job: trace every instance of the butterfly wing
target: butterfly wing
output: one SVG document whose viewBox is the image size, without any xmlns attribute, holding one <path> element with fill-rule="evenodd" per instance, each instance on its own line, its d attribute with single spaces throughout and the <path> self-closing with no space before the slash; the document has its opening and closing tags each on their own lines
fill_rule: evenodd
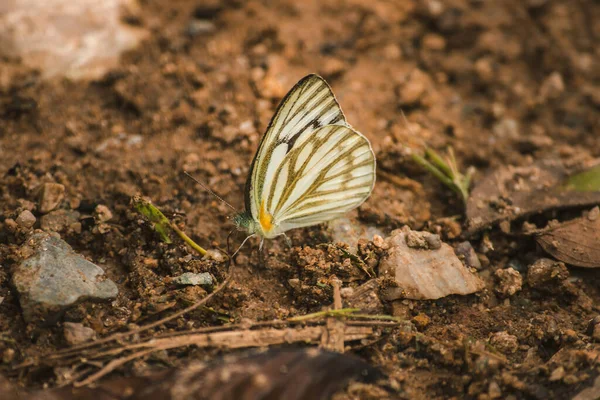
<svg viewBox="0 0 600 400">
<path fill-rule="evenodd" d="M 263 235 L 270 238 L 289 229 L 317 224 L 335 218 L 356 207 L 367 199 L 375 182 L 375 157 L 367 139 L 349 126 L 330 88 L 322 78 L 316 75 L 309 75 L 301 80 L 285 97 L 271 122 L 255 156 L 247 182 L 246 193 L 246 210 L 251 213 L 253 220 L 260 224 Z"/>
<path fill-rule="evenodd" d="M 347 125 L 343 114 L 329 86 L 324 79 L 317 75 L 311 74 L 300 80 L 290 91 L 281 102 L 262 139 L 251 166 L 246 184 L 245 197 L 246 212 L 250 213 L 254 220 L 258 221 L 261 201 L 264 193 L 268 193 L 275 172 L 285 157 L 295 145 L 299 137 L 304 134 L 308 134 L 326 125 Z"/>
<path fill-rule="evenodd" d="M 263 196 L 265 211 L 272 216 L 272 224 L 277 227 L 276 233 L 284 232 L 290 229 L 321 223 L 338 217 L 362 204 L 369 196 L 374 186 L 376 165 L 375 157 L 368 140 L 360 133 L 347 126 L 327 125 L 312 132 L 301 135 L 293 148 L 286 156 L 275 173 L 270 191 Z"/>
</svg>

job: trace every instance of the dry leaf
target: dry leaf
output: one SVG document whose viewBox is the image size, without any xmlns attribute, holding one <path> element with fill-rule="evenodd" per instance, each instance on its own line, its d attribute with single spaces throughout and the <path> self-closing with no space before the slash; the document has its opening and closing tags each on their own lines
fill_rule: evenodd
<svg viewBox="0 0 600 400">
<path fill-rule="evenodd" d="M 536 240 L 544 250 L 557 259 L 571 265 L 590 268 L 596 268 L 600 267 L 600 209 L 596 207 L 582 217 L 552 226 L 536 233 Z"/>
<path fill-rule="evenodd" d="M 589 162 L 584 165 L 578 165 L 576 171 L 559 160 L 543 160 L 527 167 L 504 166 L 479 179 L 471 193 L 467 205 L 467 224 L 469 233 L 474 233 L 503 221 L 509 221 L 554 209 L 573 207 L 593 206 L 600 203 L 600 191 L 596 190 L 585 191 L 586 188 L 595 189 L 594 185 L 587 185 L 591 180 L 589 173 L 594 172 L 600 160 L 596 159 Z M 574 182 L 584 181 L 585 185 L 574 185 Z M 587 179 L 574 179 L 579 177 L 584 177 Z"/>
</svg>

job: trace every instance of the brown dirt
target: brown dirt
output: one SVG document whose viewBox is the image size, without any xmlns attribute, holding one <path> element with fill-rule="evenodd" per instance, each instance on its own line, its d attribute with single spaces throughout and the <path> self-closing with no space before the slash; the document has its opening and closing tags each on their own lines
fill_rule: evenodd
<svg viewBox="0 0 600 400">
<path fill-rule="evenodd" d="M 204 2 L 144 0 L 138 23 L 152 31 L 145 45 L 123 57 L 121 67 L 97 82 L 43 81 L 16 60 L 0 60 L 0 182 L 0 340 L 1 370 L 30 389 L 57 382 L 51 371 L 15 375 L 8 367 L 34 355 L 66 347 L 60 325 L 40 328 L 24 324 L 15 292 L 10 283 L 10 269 L 18 260 L 17 249 L 28 233 L 9 222 L 27 208 L 38 217 L 36 190 L 41 183 L 58 182 L 67 187 L 61 209 L 78 211 L 73 221 L 54 227 L 76 250 L 103 267 L 120 288 L 119 298 L 109 304 L 83 304 L 69 311 L 63 319 L 92 327 L 100 336 L 149 321 L 203 297 L 202 289 L 175 289 L 164 279 L 188 271 L 210 271 L 220 281 L 225 273 L 219 264 L 201 260 L 182 244 L 164 245 L 128 203 L 135 193 L 147 196 L 202 246 L 224 248 L 231 225 L 229 209 L 195 185 L 181 173 L 185 169 L 219 193 L 238 209 L 243 208 L 243 188 L 248 168 L 260 138 L 280 98 L 299 78 L 313 71 L 324 76 L 332 86 L 350 123 L 371 140 L 382 172 L 373 194 L 357 213 L 361 221 L 372 223 L 386 233 L 404 224 L 441 233 L 449 244 L 459 244 L 458 225 L 446 218 L 463 213 L 461 203 L 443 186 L 411 162 L 407 149 L 453 147 L 462 166 L 474 165 L 480 171 L 508 164 L 524 166 L 543 158 L 585 160 L 600 156 L 600 77 L 598 48 L 600 8 L 595 1 L 422 1 L 244 2 L 233 0 Z M 408 398 L 493 398 L 499 391 L 501 398 L 569 398 L 591 384 L 600 372 L 600 345 L 589 336 L 588 323 L 600 310 L 600 276 L 598 271 L 571 269 L 570 281 L 544 288 L 523 284 L 523 290 L 506 299 L 497 294 L 494 271 L 511 266 L 526 275 L 526 266 L 542 256 L 533 239 L 521 239 L 495 228 L 488 234 L 495 247 L 485 253 L 479 237 L 471 240 L 483 260 L 488 289 L 474 296 L 386 304 L 386 312 L 412 319 L 420 334 L 389 329 L 378 342 L 351 351 L 390 373 Z M 242 249 L 232 284 L 210 305 L 172 323 L 162 329 L 202 327 L 249 319 L 263 321 L 315 312 L 333 301 L 329 277 L 334 273 L 349 287 L 367 280 L 360 272 L 349 271 L 340 249 L 320 245 L 330 240 L 323 226 L 291 231 L 292 251 L 281 240 L 269 241 L 266 265 L 259 265 L 257 241 Z M 180 351 L 131 364 L 116 374 L 132 374 L 179 363 L 191 356 L 211 359 L 218 351 Z M 194 15 L 213 20 L 215 30 L 194 36 L 185 31 Z M 95 223 L 92 212 L 100 203 L 114 214 L 106 226 Z M 367 261 L 378 257 L 366 243 L 359 254 Z M 411 129 L 407 127 L 399 110 L 404 110 Z M 302 285 L 290 285 L 290 279 L 299 279 Z"/>
</svg>

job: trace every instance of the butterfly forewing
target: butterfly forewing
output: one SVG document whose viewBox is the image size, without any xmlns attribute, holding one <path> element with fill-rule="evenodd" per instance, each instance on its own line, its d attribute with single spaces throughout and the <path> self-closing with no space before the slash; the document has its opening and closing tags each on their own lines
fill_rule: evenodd
<svg viewBox="0 0 600 400">
<path fill-rule="evenodd" d="M 317 75 L 309 75 L 300 81 L 284 99 L 270 124 L 254 159 L 246 186 L 246 209 L 257 223 L 262 223 L 265 216 L 268 229 L 262 228 L 265 237 L 270 237 L 294 228 L 316 224 L 335 218 L 356 207 L 366 200 L 372 190 L 375 180 L 375 157 L 367 139 L 348 125 L 334 96 L 326 82 Z"/>
<path fill-rule="evenodd" d="M 245 199 L 246 209 L 254 218 L 258 218 L 258 214 L 263 193 L 269 191 L 273 175 L 285 156 L 295 145 L 299 137 L 303 134 L 312 132 L 323 126 L 337 124 L 346 125 L 344 116 L 328 84 L 320 77 L 316 75 L 308 75 L 297 83 L 282 101 L 267 130 L 262 139 L 252 164 L 246 185 Z"/>
</svg>

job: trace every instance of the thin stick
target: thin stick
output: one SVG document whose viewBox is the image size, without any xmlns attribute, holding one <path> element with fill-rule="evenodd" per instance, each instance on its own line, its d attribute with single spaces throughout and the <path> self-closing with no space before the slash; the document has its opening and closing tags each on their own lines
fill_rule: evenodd
<svg viewBox="0 0 600 400">
<path fill-rule="evenodd" d="M 132 354 L 128 356 L 110 361 L 109 363 L 96 373 L 89 376 L 84 380 L 73 384 L 74 387 L 81 387 L 90 384 L 113 371 L 117 368 L 125 364 L 130 361 L 156 351 L 156 349 L 147 349 Z"/>
<path fill-rule="evenodd" d="M 360 311 L 360 309 L 354 308 L 344 308 L 346 309 L 332 310 L 327 310 L 313 313 L 295 317 L 290 318 L 286 321 L 292 322 L 296 322 L 308 320 L 317 318 L 330 317 L 344 317 L 349 315 L 355 312 Z"/>
</svg>

